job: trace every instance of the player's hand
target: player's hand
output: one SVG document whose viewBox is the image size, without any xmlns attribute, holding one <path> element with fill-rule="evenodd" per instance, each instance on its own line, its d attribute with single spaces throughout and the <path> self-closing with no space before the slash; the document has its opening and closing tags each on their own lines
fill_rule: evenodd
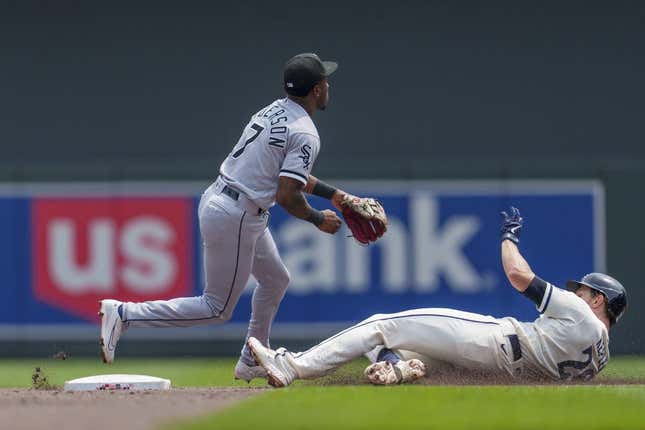
<svg viewBox="0 0 645 430">
<path fill-rule="evenodd" d="M 514 207 L 511 207 L 509 213 L 505 212 L 501 212 L 502 218 L 503 218 L 500 232 L 501 234 L 501 241 L 508 240 L 512 241 L 516 244 L 519 244 L 519 240 L 521 229 L 523 225 L 523 219 L 518 209 Z"/>
<path fill-rule="evenodd" d="M 337 190 L 335 194 L 331 197 L 331 202 L 336 209 L 342 213 L 343 209 L 343 208 L 342 204 L 346 197 L 350 199 L 356 198 L 357 197 L 353 195 L 340 190 Z"/>
<path fill-rule="evenodd" d="M 324 216 L 324 220 L 317 228 L 322 231 L 331 234 L 335 234 L 340 228 L 342 224 L 341 220 L 334 211 L 327 209 L 322 211 Z"/>
</svg>

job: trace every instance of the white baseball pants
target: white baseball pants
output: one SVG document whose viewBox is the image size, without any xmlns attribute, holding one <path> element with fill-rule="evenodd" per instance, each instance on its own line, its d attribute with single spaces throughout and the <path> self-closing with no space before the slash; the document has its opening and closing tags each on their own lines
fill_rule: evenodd
<svg viewBox="0 0 645 430">
<path fill-rule="evenodd" d="M 483 369 L 513 374 L 511 345 L 507 335 L 516 333 L 510 321 L 472 313 L 442 308 L 424 308 L 392 314 L 377 314 L 333 336 L 304 352 L 285 355 L 288 361 L 300 378 L 316 378 L 327 374 L 346 363 L 380 347 L 409 351 L 434 360 L 439 360 L 472 369 Z"/>
</svg>

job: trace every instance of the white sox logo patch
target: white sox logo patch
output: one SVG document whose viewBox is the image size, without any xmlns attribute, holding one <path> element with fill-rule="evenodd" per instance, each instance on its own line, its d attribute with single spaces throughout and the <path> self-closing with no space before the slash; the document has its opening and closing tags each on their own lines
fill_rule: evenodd
<svg viewBox="0 0 645 430">
<path fill-rule="evenodd" d="M 308 170 L 310 163 L 310 159 L 311 155 L 310 150 L 311 152 L 311 146 L 307 144 L 305 144 L 300 148 L 302 155 L 298 157 L 303 160 L 303 167 Z"/>
</svg>

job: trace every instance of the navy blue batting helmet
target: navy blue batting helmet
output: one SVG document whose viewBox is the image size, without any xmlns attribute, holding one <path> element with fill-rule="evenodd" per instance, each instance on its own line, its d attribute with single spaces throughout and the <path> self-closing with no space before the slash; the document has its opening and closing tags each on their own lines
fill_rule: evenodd
<svg viewBox="0 0 645 430">
<path fill-rule="evenodd" d="M 625 289 L 621 283 L 612 277 L 608 275 L 600 273 L 591 273 L 586 275 L 579 281 L 568 281 L 566 285 L 567 289 L 575 292 L 581 286 L 585 286 L 604 295 L 606 299 L 606 309 L 612 325 L 618 321 L 624 313 L 627 307 L 627 294 Z"/>
</svg>

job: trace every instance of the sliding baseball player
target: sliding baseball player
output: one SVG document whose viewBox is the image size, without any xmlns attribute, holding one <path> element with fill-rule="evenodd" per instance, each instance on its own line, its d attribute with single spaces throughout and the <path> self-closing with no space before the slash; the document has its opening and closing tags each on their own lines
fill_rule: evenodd
<svg viewBox="0 0 645 430">
<path fill-rule="evenodd" d="M 268 383 L 276 387 L 287 386 L 297 379 L 317 378 L 331 372 L 340 366 L 365 354 L 376 356 L 375 362 L 366 368 L 365 375 L 373 384 L 395 384 L 409 382 L 426 375 L 426 359 L 444 361 L 461 367 L 514 376 L 523 375 L 560 380 L 591 379 L 604 368 L 609 358 L 608 331 L 622 316 L 627 306 L 626 291 L 616 279 L 602 273 L 592 273 L 577 281 L 569 281 L 565 291 L 537 277 L 519 251 L 518 246 L 523 220 L 518 210 L 513 207 L 509 213 L 502 213 L 501 248 L 503 268 L 512 286 L 535 304 L 541 316 L 533 322 L 520 322 L 511 317 L 498 318 L 450 309 L 434 308 L 418 309 L 392 314 L 377 314 L 335 335 L 304 352 L 293 353 L 283 349 L 273 351 L 254 338 L 247 341 L 256 360 L 267 372 Z"/>
</svg>

